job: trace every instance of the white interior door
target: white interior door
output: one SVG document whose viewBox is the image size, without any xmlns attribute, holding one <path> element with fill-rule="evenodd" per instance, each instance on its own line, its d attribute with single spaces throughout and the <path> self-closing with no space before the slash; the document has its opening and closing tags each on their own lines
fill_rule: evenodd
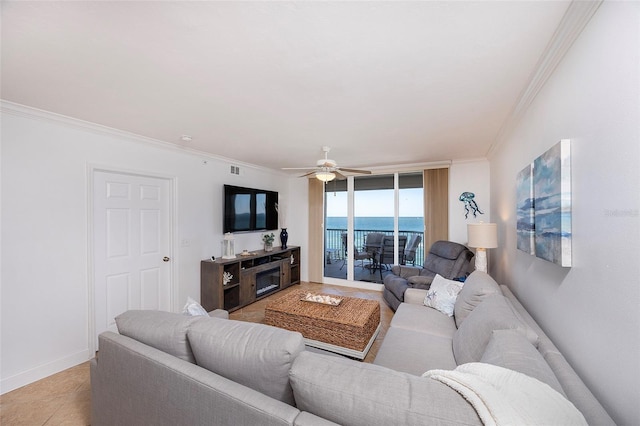
<svg viewBox="0 0 640 426">
<path fill-rule="evenodd" d="M 100 171 L 94 171 L 93 206 L 94 260 L 95 336 L 107 330 L 116 331 L 114 318 L 121 313 L 133 309 L 171 310 L 171 269 L 170 236 L 171 218 L 170 181 L 166 179 Z"/>
</svg>

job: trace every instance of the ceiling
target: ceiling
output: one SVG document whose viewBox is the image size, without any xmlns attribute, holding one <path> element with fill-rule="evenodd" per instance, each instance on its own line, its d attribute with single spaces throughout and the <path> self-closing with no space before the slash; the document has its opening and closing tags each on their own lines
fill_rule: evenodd
<svg viewBox="0 0 640 426">
<path fill-rule="evenodd" d="M 271 168 L 311 166 L 322 156 L 321 145 L 332 146 L 331 156 L 340 166 L 364 168 L 485 157 L 520 97 L 570 3 L 558 1 L 283 2 L 146 1 L 136 2 L 2 1 L 1 92 L 2 99 L 251 164 Z M 180 140 L 184 134 L 192 136 L 191 143 Z"/>
</svg>

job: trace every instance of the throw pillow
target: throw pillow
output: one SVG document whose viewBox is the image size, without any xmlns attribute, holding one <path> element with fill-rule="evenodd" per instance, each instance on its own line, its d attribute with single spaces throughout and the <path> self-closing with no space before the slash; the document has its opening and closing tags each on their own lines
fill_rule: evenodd
<svg viewBox="0 0 640 426">
<path fill-rule="evenodd" d="M 476 270 L 466 279 L 465 283 L 456 300 L 454 308 L 454 314 L 456 325 L 459 328 L 464 320 L 485 298 L 494 294 L 503 294 L 499 286 L 493 278 L 486 273 Z"/>
<path fill-rule="evenodd" d="M 492 336 L 480 361 L 502 367 L 519 372 L 545 383 L 564 396 L 566 396 L 557 378 L 541 354 L 535 348 L 523 335 L 516 331 L 512 330 L 493 330 Z"/>
<path fill-rule="evenodd" d="M 437 273 L 424 299 L 424 305 L 428 307 L 434 308 L 450 317 L 453 316 L 455 302 L 458 294 L 463 287 L 463 283 L 456 281 L 446 279 L 438 274 Z"/>
<path fill-rule="evenodd" d="M 187 301 L 183 309 L 183 314 L 190 316 L 208 316 L 207 311 L 198 303 L 190 297 L 188 297 Z"/>
<path fill-rule="evenodd" d="M 516 308 L 511 300 L 505 296 L 505 300 L 518 320 L 522 323 L 525 328 L 525 336 L 528 341 L 532 343 L 537 350 L 539 343 L 539 337 L 535 330 L 530 326 L 520 312 Z"/>
<path fill-rule="evenodd" d="M 473 310 L 454 334 L 453 339 L 453 349 L 455 360 L 458 365 L 471 362 L 479 362 L 491 338 L 493 330 L 501 330 L 510 329 L 515 330 L 526 337 L 526 328 L 516 317 L 507 302 L 505 297 L 499 293 L 488 297 Z"/>
<path fill-rule="evenodd" d="M 189 362 L 195 363 L 195 359 L 187 338 L 187 331 L 192 324 L 201 320 L 202 316 L 189 317 L 176 313 L 148 310 L 130 310 L 119 315 L 115 319 L 119 334 L 135 339 L 138 341 Z"/>
<path fill-rule="evenodd" d="M 300 333 L 290 331 L 261 324 L 211 318 L 212 319 L 195 322 L 188 332 L 188 337 L 197 365 L 236 382 L 291 405 L 295 404 L 288 374 L 293 361 L 304 348 L 304 339 Z"/>
</svg>

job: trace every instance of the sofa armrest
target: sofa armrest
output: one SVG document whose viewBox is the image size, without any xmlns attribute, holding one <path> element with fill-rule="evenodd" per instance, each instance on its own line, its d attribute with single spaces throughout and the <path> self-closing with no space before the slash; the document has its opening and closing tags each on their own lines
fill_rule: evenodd
<svg viewBox="0 0 640 426">
<path fill-rule="evenodd" d="M 99 337 L 100 356 L 91 363 L 91 392 L 92 426 L 130 425 L 142 423 L 155 426 L 192 425 L 208 424 L 225 426 L 242 424 L 253 425 L 291 425 L 300 413 L 298 409 L 231 380 L 130 338 L 111 332 L 104 332 Z"/>
<path fill-rule="evenodd" d="M 411 288 L 407 288 L 404 295 L 404 302 L 407 303 L 419 305 L 423 305 L 425 297 L 427 293 L 427 290 L 421 289 Z"/>
<path fill-rule="evenodd" d="M 208 313 L 209 316 L 212 317 L 224 319 L 229 319 L 229 315 L 228 311 L 220 309 L 215 309 L 215 310 Z"/>
<path fill-rule="evenodd" d="M 392 270 L 393 274 L 406 279 L 410 277 L 419 275 L 423 268 L 421 267 L 401 265 L 393 265 Z"/>
<path fill-rule="evenodd" d="M 323 418 L 307 412 L 302 411 L 296 418 L 294 422 L 294 426 L 339 426 L 338 424 L 330 421 Z"/>
</svg>

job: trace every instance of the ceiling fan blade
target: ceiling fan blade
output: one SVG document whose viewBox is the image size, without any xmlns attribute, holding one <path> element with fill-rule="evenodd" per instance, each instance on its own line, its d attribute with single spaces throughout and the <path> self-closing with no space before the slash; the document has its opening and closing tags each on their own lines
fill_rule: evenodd
<svg viewBox="0 0 640 426">
<path fill-rule="evenodd" d="M 350 173 L 365 174 L 371 174 L 372 172 L 367 170 L 351 169 L 347 168 L 339 167 L 340 170 L 346 172 Z"/>
<path fill-rule="evenodd" d="M 289 168 L 281 168 L 281 170 L 307 170 L 316 169 L 316 166 L 310 166 L 308 167 Z"/>
<path fill-rule="evenodd" d="M 347 179 L 347 177 L 339 172 L 338 170 L 334 170 L 333 172 L 338 180 L 343 180 Z"/>
<path fill-rule="evenodd" d="M 309 172 L 298 177 L 304 177 L 309 176 L 316 173 L 315 169 L 314 171 Z"/>
</svg>

